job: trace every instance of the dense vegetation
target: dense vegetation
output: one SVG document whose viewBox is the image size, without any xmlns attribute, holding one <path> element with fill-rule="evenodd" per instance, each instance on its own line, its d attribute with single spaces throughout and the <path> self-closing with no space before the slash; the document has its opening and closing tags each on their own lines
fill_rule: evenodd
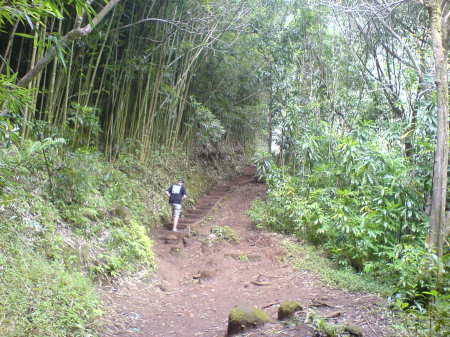
<svg viewBox="0 0 450 337">
<path fill-rule="evenodd" d="M 153 270 L 150 231 L 168 212 L 161 193 L 174 176 L 185 176 L 191 189 L 189 204 L 218 176 L 241 164 L 234 161 L 253 152 L 257 144 L 268 144 L 254 156 L 260 177 L 268 183 L 267 199 L 257 202 L 250 212 L 256 224 L 291 234 L 322 247 L 330 258 L 347 268 L 380 278 L 394 287 L 394 302 L 403 309 L 412 308 L 432 321 L 426 336 L 448 334 L 448 304 L 449 276 L 447 199 L 448 149 L 448 1 L 290 1 L 268 0 L 179 1 L 113 0 L 106 1 L 64 0 L 0 1 L 0 273 L 0 335 L 5 336 L 83 336 L 96 330 L 94 321 L 101 311 L 93 285 L 142 268 Z"/>
<path fill-rule="evenodd" d="M 219 79 L 223 72 L 214 67 L 215 75 L 209 70 L 218 59 L 204 59 L 214 44 L 216 49 L 227 44 L 227 32 L 239 28 L 242 9 L 236 6 L 210 5 L 193 2 L 177 3 L 138 1 L 54 1 L 0 1 L 1 54 L 0 71 L 0 248 L 1 273 L 0 284 L 0 336 L 85 336 L 96 332 L 102 307 L 94 286 L 138 270 L 154 271 L 151 230 L 168 219 L 169 213 L 164 191 L 175 178 L 184 177 L 189 187 L 187 207 L 192 206 L 198 196 L 219 178 L 230 174 L 241 166 L 245 153 L 253 144 L 252 128 L 260 118 L 260 108 L 251 109 L 259 100 L 246 100 L 240 87 L 251 87 L 252 77 L 224 93 L 225 83 L 213 102 L 207 105 L 207 81 L 194 81 L 195 76 Z M 232 97 L 219 104 L 220 95 Z M 230 66 L 238 60 L 228 59 Z M 233 73 L 227 81 L 235 81 Z"/>
<path fill-rule="evenodd" d="M 152 153 L 152 163 L 144 164 L 131 156 L 122 156 L 113 163 L 106 162 L 101 154 L 81 151 L 66 151 L 63 144 L 34 141 L 27 141 L 19 147 L 14 146 L 0 152 L 2 180 L 1 184 L 0 247 L 1 270 L 0 287 L 0 335 L 6 336 L 83 336 L 97 329 L 96 319 L 101 313 L 101 306 L 93 283 L 109 282 L 123 274 L 141 270 L 152 272 L 155 268 L 152 250 L 151 230 L 157 225 L 167 222 L 169 217 L 169 208 L 165 198 L 165 190 L 177 175 L 184 176 L 189 187 L 188 206 L 219 177 L 231 174 L 233 166 L 240 165 L 229 157 L 230 163 L 216 162 L 217 168 L 212 168 L 212 163 L 191 160 L 184 154 L 170 154 Z"/>
<path fill-rule="evenodd" d="M 384 1 L 372 5 L 359 2 L 352 7 L 334 5 L 293 9 L 296 15 L 286 14 L 284 24 L 264 20 L 275 41 L 285 42 L 271 45 L 269 49 L 275 65 L 269 70 L 271 89 L 269 110 L 273 141 L 269 141 L 269 152 L 276 144 L 278 153 L 275 159 L 270 153 L 259 153 L 255 158 L 260 178 L 269 184 L 267 198 L 254 204 L 250 214 L 258 225 L 287 233 L 293 233 L 300 239 L 321 247 L 337 264 L 374 277 L 393 287 L 392 303 L 404 309 L 416 309 L 428 319 L 431 328 L 414 334 L 444 336 L 449 333 L 449 272 L 448 219 L 443 221 L 439 240 L 433 241 L 433 191 L 438 173 L 437 162 L 447 163 L 447 157 L 438 159 L 440 131 L 448 136 L 448 121 L 441 126 L 435 111 L 441 109 L 434 88 L 434 60 L 432 56 L 428 15 L 418 3 L 390 7 Z M 416 27 L 420 34 L 413 33 L 408 27 Z M 448 137 L 442 149 L 448 152 Z M 444 165 L 443 175 L 447 176 L 448 165 Z M 327 21 L 334 15 L 333 25 Z"/>
</svg>

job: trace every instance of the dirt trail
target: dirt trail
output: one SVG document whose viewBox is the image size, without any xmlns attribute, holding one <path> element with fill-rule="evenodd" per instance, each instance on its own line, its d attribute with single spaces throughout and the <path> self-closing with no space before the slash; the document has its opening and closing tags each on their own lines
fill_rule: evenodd
<svg viewBox="0 0 450 337">
<path fill-rule="evenodd" d="M 228 312 L 236 305 L 262 307 L 275 319 L 277 304 L 285 300 L 297 300 L 308 306 L 314 306 L 322 314 L 337 314 L 335 321 L 355 324 L 363 329 L 366 337 L 386 336 L 383 327 L 386 323 L 382 317 L 373 313 L 382 301 L 375 296 L 349 293 L 324 286 L 315 274 L 305 271 L 298 271 L 280 261 L 284 253 L 280 243 L 283 237 L 277 234 L 257 231 L 246 214 L 252 200 L 265 194 L 265 186 L 254 182 L 253 169 L 247 168 L 242 174 L 225 184 L 216 186 L 211 192 L 200 199 L 195 209 L 188 212 L 181 223 L 186 228 L 176 235 L 161 227 L 154 235 L 158 272 L 150 279 L 131 279 L 117 287 L 105 290 L 104 297 L 112 316 L 111 322 L 107 324 L 104 336 L 155 337 L 212 337 L 225 336 Z M 269 329 L 250 332 L 247 336 L 313 336 L 312 331 L 305 326 L 301 329 L 291 330 L 273 324 Z M 231 226 L 239 234 L 240 242 L 235 244 L 224 241 L 214 241 L 210 231 L 213 226 Z M 190 227 L 191 235 L 186 237 Z"/>
</svg>

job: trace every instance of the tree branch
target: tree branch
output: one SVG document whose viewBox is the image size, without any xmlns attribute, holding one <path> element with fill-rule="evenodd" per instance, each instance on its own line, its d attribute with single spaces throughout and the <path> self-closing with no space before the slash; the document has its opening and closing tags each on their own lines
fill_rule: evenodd
<svg viewBox="0 0 450 337">
<path fill-rule="evenodd" d="M 409 58 L 412 63 L 414 69 L 416 70 L 420 77 L 422 76 L 422 72 L 420 68 L 417 64 L 416 59 L 412 53 L 411 49 L 406 45 L 401 37 L 393 30 L 391 26 L 386 23 L 383 18 L 379 17 L 378 16 L 378 20 L 382 25 L 401 45 L 406 52 Z M 409 66 L 409 64 L 405 63 L 405 64 Z M 379 4 L 378 0 L 376 2 Z"/>
<path fill-rule="evenodd" d="M 172 25 L 178 26 L 178 25 L 183 23 L 179 21 L 168 20 L 159 18 L 158 18 L 145 18 L 129 24 L 116 28 L 112 30 L 113 32 L 116 31 L 125 29 L 142 23 L 151 22 L 159 22 L 166 23 Z"/>
</svg>

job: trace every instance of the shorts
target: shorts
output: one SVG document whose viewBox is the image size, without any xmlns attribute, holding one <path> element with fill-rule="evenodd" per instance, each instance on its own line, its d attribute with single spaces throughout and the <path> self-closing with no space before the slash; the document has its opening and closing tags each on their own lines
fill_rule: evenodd
<svg viewBox="0 0 450 337">
<path fill-rule="evenodd" d="M 182 208 L 181 205 L 182 204 L 174 204 L 176 203 L 172 204 L 172 216 L 175 217 L 179 217 L 181 213 Z"/>
</svg>

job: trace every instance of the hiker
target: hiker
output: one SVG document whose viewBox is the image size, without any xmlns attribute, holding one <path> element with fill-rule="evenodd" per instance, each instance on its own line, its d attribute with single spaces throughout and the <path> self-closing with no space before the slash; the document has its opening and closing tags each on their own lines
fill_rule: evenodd
<svg viewBox="0 0 450 337">
<path fill-rule="evenodd" d="M 183 179 L 179 179 L 177 183 L 172 185 L 167 189 L 166 193 L 169 197 L 169 202 L 172 206 L 172 219 L 173 227 L 172 229 L 175 233 L 177 230 L 178 221 L 180 216 L 182 207 L 181 206 L 182 200 L 186 198 L 187 196 L 185 188 Z"/>
</svg>

